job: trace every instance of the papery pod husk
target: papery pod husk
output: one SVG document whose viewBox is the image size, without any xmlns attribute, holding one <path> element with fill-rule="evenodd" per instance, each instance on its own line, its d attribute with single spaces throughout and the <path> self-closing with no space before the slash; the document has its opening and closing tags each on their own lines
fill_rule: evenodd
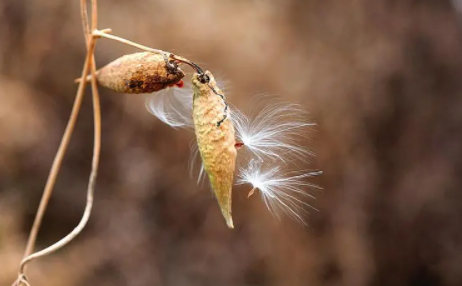
<svg viewBox="0 0 462 286">
<path fill-rule="evenodd" d="M 222 91 L 218 88 L 212 74 L 208 70 L 205 74 L 210 78 L 210 83 L 203 83 L 198 79 L 199 75 L 195 74 L 192 81 L 194 93 L 193 104 L 193 117 L 196 137 L 204 168 L 209 178 L 222 213 L 229 228 L 233 228 L 232 211 L 231 212 L 233 177 L 236 163 L 235 132 L 234 126 L 231 120 L 225 119 L 218 127 L 218 124 L 224 117 L 225 102 L 221 97 L 214 93 L 210 86 L 218 93 L 223 95 Z"/>
<path fill-rule="evenodd" d="M 151 93 L 160 90 L 177 83 L 184 77 L 184 72 L 178 68 L 172 69 L 168 67 L 163 55 L 146 52 L 140 52 L 132 54 L 125 55 L 115 60 L 97 71 L 97 80 L 100 85 L 121 93 L 137 94 L 144 93 Z"/>
</svg>

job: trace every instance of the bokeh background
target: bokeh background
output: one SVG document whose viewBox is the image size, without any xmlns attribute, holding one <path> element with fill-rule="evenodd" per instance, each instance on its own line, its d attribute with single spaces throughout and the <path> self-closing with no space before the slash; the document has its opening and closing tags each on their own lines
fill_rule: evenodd
<svg viewBox="0 0 462 286">
<path fill-rule="evenodd" d="M 310 211 L 307 228 L 289 219 L 278 220 L 271 216 L 257 196 L 246 199 L 247 189 L 235 189 L 233 207 L 236 229 L 227 229 L 207 185 L 199 187 L 188 174 L 189 144 L 194 139 L 190 132 L 173 130 L 145 111 L 144 97 L 135 95 L 122 95 L 101 89 L 103 116 L 102 155 L 94 210 L 88 227 L 76 240 L 52 256 L 31 263 L 28 272 L 32 285 L 243 285 L 337 285 L 354 286 L 377 285 L 462 285 L 462 19 L 458 11 L 459 1 L 437 0 L 417 1 L 365 0 L 343 1 L 325 0 L 285 1 L 243 0 L 226 1 L 200 0 L 119 1 L 108 0 L 99 2 L 100 28 L 112 28 L 116 34 L 143 44 L 177 53 L 194 60 L 228 82 L 227 97 L 235 105 L 244 109 L 252 95 L 266 93 L 303 105 L 319 126 L 307 135 L 306 143 L 317 154 L 308 164 L 309 168 L 322 169 L 325 174 L 312 181 L 325 189 L 315 193 L 318 212 Z M 76 89 L 73 79 L 80 75 L 85 53 L 77 0 L 1 0 L 0 5 L 0 285 L 9 285 L 14 280 L 46 178 L 70 112 Z M 93 137 L 91 99 L 87 96 L 38 239 L 40 249 L 52 244 L 76 226 L 83 211 L 91 158 Z M 99 66 L 136 49 L 106 40 L 100 40 L 95 54 Z"/>
</svg>

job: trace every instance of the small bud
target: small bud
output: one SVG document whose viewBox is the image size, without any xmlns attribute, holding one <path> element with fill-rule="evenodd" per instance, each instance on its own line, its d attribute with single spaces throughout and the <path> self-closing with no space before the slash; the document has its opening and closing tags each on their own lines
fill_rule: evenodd
<svg viewBox="0 0 462 286">
<path fill-rule="evenodd" d="M 110 63 L 97 71 L 97 75 L 98 83 L 103 86 L 111 89 L 117 92 L 134 94 L 145 93 L 150 93 L 161 90 L 167 87 L 178 83 L 184 77 L 184 73 L 173 63 L 172 67 L 168 66 L 163 55 L 146 52 L 141 52 L 123 56 Z"/>
<path fill-rule="evenodd" d="M 233 122 L 226 118 L 226 105 L 222 97 L 223 93 L 217 86 L 212 74 L 208 71 L 202 76 L 195 74 L 192 81 L 194 94 L 193 103 L 193 117 L 196 137 L 204 168 L 209 177 L 213 189 L 223 215 L 229 228 L 233 228 L 233 224 L 231 210 L 233 178 L 237 154 L 235 146 L 235 132 Z"/>
</svg>

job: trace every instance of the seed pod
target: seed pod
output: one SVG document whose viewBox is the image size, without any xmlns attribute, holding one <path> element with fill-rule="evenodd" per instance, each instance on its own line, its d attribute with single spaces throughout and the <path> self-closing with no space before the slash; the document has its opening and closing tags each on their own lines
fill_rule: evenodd
<svg viewBox="0 0 462 286">
<path fill-rule="evenodd" d="M 174 63 L 174 68 L 168 66 L 162 55 L 148 52 L 141 52 L 123 56 L 110 63 L 97 71 L 97 75 L 98 83 L 103 86 L 111 89 L 117 92 L 138 94 L 141 93 L 151 93 L 160 90 L 177 83 L 184 77 L 184 73 Z"/>
<path fill-rule="evenodd" d="M 196 137 L 204 168 L 209 177 L 211 184 L 228 227 L 233 228 L 233 224 L 231 211 L 233 178 L 237 153 L 235 147 L 235 132 L 233 124 L 228 118 L 223 121 L 225 113 L 225 102 L 217 93 L 223 95 L 222 91 L 218 88 L 212 74 L 208 71 L 204 74 L 209 77 L 210 81 L 206 83 L 201 82 L 200 75 L 195 74 L 192 81 L 194 93 L 193 102 L 193 117 Z"/>
</svg>

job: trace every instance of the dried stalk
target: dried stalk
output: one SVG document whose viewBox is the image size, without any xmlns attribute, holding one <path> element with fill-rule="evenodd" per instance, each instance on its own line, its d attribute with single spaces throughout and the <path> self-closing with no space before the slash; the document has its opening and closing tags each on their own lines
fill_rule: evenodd
<svg viewBox="0 0 462 286">
<path fill-rule="evenodd" d="M 94 146 L 92 162 L 92 168 L 90 176 L 87 194 L 87 202 L 83 216 L 77 227 L 69 234 L 53 245 L 41 251 L 31 254 L 34 248 L 36 239 L 44 213 L 48 204 L 56 179 L 59 170 L 73 131 L 83 99 L 86 81 L 80 81 L 70 118 L 57 153 L 54 160 L 40 204 L 27 244 L 24 258 L 21 262 L 17 280 L 14 285 L 28 284 L 25 273 L 27 263 L 37 258 L 50 254 L 65 245 L 78 235 L 84 228 L 89 218 L 93 203 L 93 196 L 95 183 L 99 162 L 101 143 L 101 116 L 99 95 L 95 75 L 96 69 L 94 57 L 94 52 L 96 39 L 91 36 L 88 21 L 86 0 L 81 0 L 81 12 L 82 22 L 87 48 L 87 54 L 81 77 L 85 79 L 91 69 L 92 79 L 91 83 L 93 98 L 94 124 Z M 97 26 L 97 0 L 92 0 L 92 30 L 95 30 Z"/>
<path fill-rule="evenodd" d="M 155 49 L 136 43 L 114 35 L 108 34 L 108 29 L 102 30 L 93 29 L 92 35 L 96 38 L 100 38 L 101 37 L 114 40 L 137 48 L 145 51 L 154 53 L 164 55 L 168 57 L 170 53 L 159 49 Z"/>
</svg>

